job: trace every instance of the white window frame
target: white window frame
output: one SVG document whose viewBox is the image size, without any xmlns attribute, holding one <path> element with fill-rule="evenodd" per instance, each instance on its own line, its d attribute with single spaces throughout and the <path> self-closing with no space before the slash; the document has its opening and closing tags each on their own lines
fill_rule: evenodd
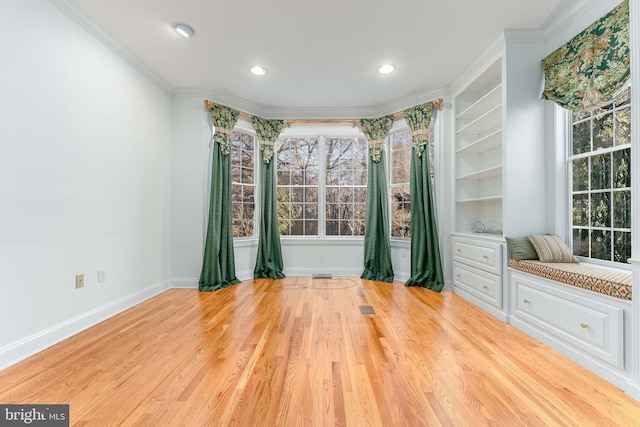
<svg viewBox="0 0 640 427">
<path fill-rule="evenodd" d="M 562 216 L 563 220 L 562 224 L 557 224 L 564 229 L 569 248 L 573 251 L 573 174 L 572 163 L 575 158 L 586 157 L 608 153 L 615 151 L 631 148 L 631 144 L 617 145 L 612 148 L 606 148 L 591 152 L 574 156 L 572 153 L 573 143 L 573 119 L 572 112 L 554 104 L 557 123 L 556 130 L 556 137 L 561 143 L 557 145 L 563 148 L 557 152 L 559 158 L 557 164 L 564 172 L 560 180 L 556 196 L 565 200 L 562 204 L 563 209 Z M 630 269 L 631 265 L 627 263 L 622 263 L 611 260 L 605 260 L 577 255 L 576 256 L 580 261 L 592 264 L 596 264 L 615 268 Z M 609 227 L 605 229 L 612 231 L 611 244 L 613 249 L 613 232 L 616 231 L 616 227 Z M 633 201 L 632 180 L 630 189 Z M 633 230 L 630 235 L 633 236 Z M 616 106 L 615 110 L 619 110 Z M 609 213 L 613 216 L 613 212 Z M 588 229 L 592 229 L 589 225 Z M 633 166 L 631 170 L 633 173 Z"/>
<path fill-rule="evenodd" d="M 393 157 L 391 140 L 392 134 L 403 132 L 411 132 L 406 122 L 402 125 L 392 129 L 387 137 L 386 143 L 387 161 L 388 189 L 389 223 L 389 232 L 391 241 L 404 242 L 409 242 L 411 237 L 401 237 L 391 235 L 393 223 L 392 218 L 392 202 L 393 204 L 392 196 L 394 187 L 405 185 L 410 188 L 410 183 L 411 179 L 410 174 L 410 164 L 409 167 L 409 174 L 407 183 L 397 184 L 393 184 L 392 180 L 393 174 L 393 162 L 392 164 Z M 409 150 L 411 155 L 411 147 L 410 145 Z M 410 220 L 410 213 L 409 215 L 409 222 Z"/>
<path fill-rule="evenodd" d="M 253 181 L 254 193 L 254 204 L 253 227 L 253 236 L 233 237 L 234 242 L 244 242 L 257 241 L 259 236 L 258 223 L 260 209 L 259 202 L 260 186 L 259 161 L 262 161 L 262 153 L 259 149 L 259 144 L 256 132 L 251 128 L 243 126 L 239 123 L 231 130 L 234 132 L 244 133 L 253 136 L 254 145 L 254 177 Z M 230 161 L 230 169 L 233 167 Z M 233 182 L 231 184 L 233 187 Z"/>
</svg>

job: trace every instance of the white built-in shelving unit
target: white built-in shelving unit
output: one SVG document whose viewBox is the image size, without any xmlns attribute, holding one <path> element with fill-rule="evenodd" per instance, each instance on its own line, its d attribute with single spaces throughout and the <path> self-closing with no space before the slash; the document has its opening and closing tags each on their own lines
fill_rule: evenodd
<svg viewBox="0 0 640 427">
<path fill-rule="evenodd" d="M 455 157 L 456 232 L 469 233 L 474 229 L 474 225 L 478 220 L 497 234 L 501 234 L 503 198 L 502 190 L 503 170 L 502 148 L 503 144 L 503 103 L 502 60 L 500 57 L 459 93 L 455 101 L 455 126 L 456 130 L 455 143 Z"/>
</svg>

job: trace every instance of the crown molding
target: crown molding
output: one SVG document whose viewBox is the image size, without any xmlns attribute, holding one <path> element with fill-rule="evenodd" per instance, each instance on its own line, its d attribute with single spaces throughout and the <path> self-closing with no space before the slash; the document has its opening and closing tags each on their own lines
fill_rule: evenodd
<svg viewBox="0 0 640 427">
<path fill-rule="evenodd" d="M 504 35 L 498 38 L 481 56 L 467 67 L 467 70 L 459 76 L 450 86 L 451 92 L 454 97 L 458 95 L 461 91 L 487 69 L 489 65 L 493 63 L 503 56 L 505 48 L 505 40 Z"/>
<path fill-rule="evenodd" d="M 395 113 L 422 103 L 432 101 L 439 98 L 444 98 L 447 93 L 445 88 L 432 91 L 420 92 L 384 105 L 380 107 L 364 108 L 313 107 L 304 107 L 282 108 L 256 104 L 251 102 L 205 88 L 175 88 L 172 92 L 172 97 L 197 97 L 210 100 L 230 107 L 251 115 L 255 115 L 268 119 L 282 119 L 286 120 L 303 119 L 339 119 L 374 118 Z"/>
<path fill-rule="evenodd" d="M 102 30 L 85 15 L 67 0 L 47 0 L 50 4 L 59 10 L 114 53 L 166 93 L 171 95 L 173 89 L 167 82 L 113 38 Z"/>
<path fill-rule="evenodd" d="M 553 51 L 572 37 L 576 35 L 593 22 L 610 11 L 622 2 L 622 0 L 579 0 L 562 9 L 556 9 L 544 23 L 541 28 L 547 43 L 551 43 L 549 51 Z M 570 34 L 562 35 L 569 29 L 573 29 L 580 19 L 588 15 L 593 10 L 599 11 L 596 16 L 589 19 L 585 25 L 581 25 Z M 556 41 L 557 37 L 562 40 Z"/>
</svg>

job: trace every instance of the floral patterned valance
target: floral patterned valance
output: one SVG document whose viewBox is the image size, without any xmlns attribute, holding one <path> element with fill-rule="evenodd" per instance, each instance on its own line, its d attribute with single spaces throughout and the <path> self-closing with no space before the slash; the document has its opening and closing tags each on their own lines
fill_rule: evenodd
<svg viewBox="0 0 640 427">
<path fill-rule="evenodd" d="M 433 140 L 433 126 L 435 115 L 434 102 L 423 104 L 404 110 L 403 114 L 412 134 L 412 146 L 415 150 L 417 157 L 421 157 L 425 149 Z"/>
<path fill-rule="evenodd" d="M 274 145 L 279 135 L 284 124 L 284 120 L 268 120 L 256 116 L 252 116 L 252 124 L 257 134 L 260 145 L 260 149 L 263 154 L 263 163 L 268 164 L 273 156 L 274 152 Z"/>
<path fill-rule="evenodd" d="M 542 63 L 545 76 L 545 87 L 541 98 L 553 101 L 563 107 L 574 111 L 595 108 L 609 104 L 625 89 L 630 79 L 629 1 L 625 0 L 616 8 L 544 59 Z"/>
<path fill-rule="evenodd" d="M 380 162 L 382 157 L 382 153 L 384 149 L 385 140 L 393 123 L 393 115 L 388 115 L 383 117 L 374 119 L 360 119 L 360 127 L 367 139 L 372 161 L 376 162 Z"/>
<path fill-rule="evenodd" d="M 215 131 L 213 137 L 214 142 L 217 142 L 220 146 L 221 154 L 228 155 L 230 151 L 231 137 L 231 132 L 237 121 L 240 113 L 235 109 L 208 101 L 206 101 L 205 106 L 211 113 L 212 120 L 215 127 Z"/>
</svg>

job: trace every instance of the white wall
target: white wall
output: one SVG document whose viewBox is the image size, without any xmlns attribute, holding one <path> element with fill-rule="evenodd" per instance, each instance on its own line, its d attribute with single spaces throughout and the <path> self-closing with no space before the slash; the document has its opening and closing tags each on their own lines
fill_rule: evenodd
<svg viewBox="0 0 640 427">
<path fill-rule="evenodd" d="M 169 234 L 171 98 L 48 2 L 37 0 L 1 1 L 0 53 L 2 60 L 0 71 L 0 272 L 0 368 L 165 288 L 169 273 Z M 107 268 L 107 282 L 97 284 L 97 267 Z M 85 274 L 85 288 L 75 289 L 75 274 Z"/>
<path fill-rule="evenodd" d="M 202 264 L 204 233 L 206 229 L 205 206 L 208 176 L 208 145 L 211 133 L 207 128 L 206 114 L 203 103 L 206 96 L 202 93 L 178 93 L 172 100 L 172 140 L 171 163 L 172 176 L 171 187 L 171 267 L 172 287 L 197 287 Z"/>
</svg>

